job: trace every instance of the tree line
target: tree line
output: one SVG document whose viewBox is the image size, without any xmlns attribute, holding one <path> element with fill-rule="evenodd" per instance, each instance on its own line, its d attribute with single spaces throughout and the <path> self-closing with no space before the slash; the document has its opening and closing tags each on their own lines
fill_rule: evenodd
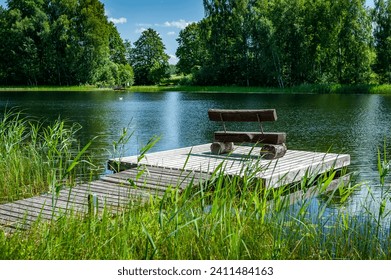
<svg viewBox="0 0 391 280">
<path fill-rule="evenodd" d="M 371 9 L 365 7 L 365 0 L 222 0 L 203 0 L 205 11 L 205 18 L 181 31 L 177 40 L 179 44 L 176 55 L 179 59 L 177 66 L 180 72 L 192 75 L 191 83 L 214 85 L 274 86 L 284 87 L 305 84 L 339 83 L 346 84 L 391 83 L 391 1 L 375 0 L 375 7 Z"/>
<path fill-rule="evenodd" d="M 133 47 L 128 41 L 123 41 L 114 24 L 108 20 L 104 10 L 104 5 L 98 0 L 7 0 L 7 8 L 0 6 L 0 84 L 5 85 L 84 85 L 121 86 L 132 85 L 135 81 L 140 84 L 146 84 L 157 83 L 160 79 L 159 75 L 165 76 L 168 68 L 168 57 L 164 52 L 164 46 L 160 37 L 156 31 L 148 30 L 143 33 Z M 153 55 L 144 56 L 140 53 L 149 52 Z"/>
<path fill-rule="evenodd" d="M 375 0 L 374 8 L 366 8 L 364 0 L 204 0 L 205 17 L 201 21 L 191 24 L 181 31 L 177 40 L 179 45 L 176 54 L 179 60 L 177 68 L 180 73 L 190 74 L 186 81 L 193 84 L 210 85 L 274 86 L 284 87 L 305 84 L 328 84 L 332 83 L 349 84 L 391 83 L 391 0 Z M 160 35 L 153 29 L 145 30 L 134 44 L 122 39 L 114 24 L 107 19 L 103 4 L 98 0 L 7 0 L 7 8 L 0 7 L 0 85 L 81 85 L 88 84 L 108 86 L 144 85 L 157 84 L 169 76 L 168 56 Z"/>
</svg>

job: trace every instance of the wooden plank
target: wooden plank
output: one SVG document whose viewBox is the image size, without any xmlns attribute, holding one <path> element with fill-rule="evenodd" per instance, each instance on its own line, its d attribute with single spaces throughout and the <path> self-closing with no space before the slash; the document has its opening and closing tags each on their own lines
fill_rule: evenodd
<svg viewBox="0 0 391 280">
<path fill-rule="evenodd" d="M 37 207 L 39 205 L 30 203 L 28 204 L 18 201 L 17 202 L 8 204 L 0 205 L 0 209 L 5 211 L 22 214 L 25 214 L 35 218 L 39 216 L 43 218 L 48 218 L 52 217 L 52 211 L 43 208 Z"/>
<path fill-rule="evenodd" d="M 56 215 L 57 214 L 63 214 L 67 211 L 71 210 L 71 206 L 75 207 L 75 205 L 71 204 L 74 202 L 70 201 L 67 201 L 67 197 L 63 198 L 60 195 L 57 199 L 57 197 L 54 197 L 54 201 L 51 194 L 47 194 L 40 196 L 18 201 L 13 203 L 22 203 L 22 201 L 26 203 L 36 204 L 36 206 L 40 208 L 41 207 L 51 211 L 54 211 Z M 78 210 L 83 209 L 83 205 L 80 205 L 75 209 L 72 210 Z"/>
<path fill-rule="evenodd" d="M 147 182 L 153 184 L 161 186 L 178 186 L 183 188 L 190 184 L 190 183 L 195 184 L 200 180 L 201 175 L 196 173 L 183 170 L 180 172 L 176 170 L 172 171 L 162 168 L 157 169 L 153 169 L 146 167 L 144 171 L 140 172 L 139 170 L 133 169 L 124 171 L 110 176 L 115 177 L 128 179 L 132 179 L 136 183 L 140 183 L 142 184 Z M 137 179 L 135 178 L 140 177 Z"/>
<path fill-rule="evenodd" d="M 114 207 L 125 204 L 125 203 L 130 200 L 125 198 L 126 197 L 114 196 L 110 195 L 92 191 L 90 189 L 81 187 L 77 187 L 72 189 L 72 195 L 76 196 L 82 199 L 83 203 L 82 205 L 88 206 L 89 200 L 88 202 L 88 197 L 91 196 L 95 196 L 98 198 L 100 205 L 102 208 L 102 210 L 105 205 L 116 206 Z"/>
<path fill-rule="evenodd" d="M 269 172 L 268 176 L 263 175 L 262 177 L 266 181 L 266 186 L 271 187 L 277 187 L 284 184 L 290 184 L 295 182 L 299 182 L 304 177 L 310 178 L 317 175 L 322 174 L 328 171 L 342 168 L 350 164 L 350 157 L 345 155 L 338 158 L 333 158 L 329 157 L 318 161 L 309 162 L 305 164 L 300 164 L 295 167 L 292 166 L 289 170 L 280 170 L 276 169 L 276 172 L 272 173 Z"/>
<path fill-rule="evenodd" d="M 259 132 L 250 132 L 228 131 L 227 132 L 221 131 L 216 131 L 214 134 L 214 141 L 219 142 L 230 142 L 241 143 L 245 142 L 254 143 L 276 144 L 274 145 L 282 144 L 286 142 L 286 133 L 270 132 L 265 133 Z"/>
<path fill-rule="evenodd" d="M 74 191 L 81 190 L 86 191 L 91 194 L 93 195 L 97 195 L 104 199 L 106 199 L 112 201 L 128 201 L 130 200 L 132 196 L 136 196 L 136 193 L 131 191 L 128 187 L 126 191 L 119 189 L 107 188 L 107 185 L 103 186 L 98 185 L 94 182 L 90 183 L 92 184 L 78 186 Z M 140 196 L 140 192 L 138 195 Z"/>
<path fill-rule="evenodd" d="M 114 178 L 115 178 L 123 180 L 131 181 L 133 187 L 133 184 L 141 188 L 144 188 L 144 186 L 153 186 L 166 188 L 170 186 L 171 187 L 175 187 L 184 188 L 190 183 L 182 180 L 179 178 L 161 175 L 147 176 L 149 175 L 145 174 L 139 178 L 135 176 L 129 176 L 129 174 L 124 174 L 124 172 L 120 172 L 113 175 L 107 177 Z"/>
<path fill-rule="evenodd" d="M 29 228 L 34 221 L 24 220 L 23 217 L 17 216 L 12 215 L 2 211 L 1 209 L 0 211 L 0 224 L 1 226 L 15 229 L 22 229 L 24 230 Z"/>
<path fill-rule="evenodd" d="M 113 183 L 100 181 L 95 181 L 90 184 L 104 188 L 108 188 L 110 190 L 112 189 L 114 192 L 117 191 L 122 195 L 122 194 L 127 195 L 129 194 L 132 198 L 133 199 L 137 199 L 148 200 L 154 194 L 150 192 L 151 191 L 141 189 L 125 187 L 122 187 Z"/>
<path fill-rule="evenodd" d="M 240 122 L 257 122 L 259 121 L 264 122 L 268 121 L 268 122 L 277 120 L 277 115 L 275 109 L 250 110 L 237 110 L 215 109 L 209 109 L 208 112 L 209 119 L 212 121 Z"/>
<path fill-rule="evenodd" d="M 167 188 L 146 183 L 140 184 L 135 186 L 131 184 L 128 180 L 124 179 L 114 178 L 107 176 L 106 176 L 101 179 L 101 180 L 105 182 L 115 183 L 120 185 L 122 186 L 126 186 L 132 188 L 136 187 L 137 188 L 143 188 L 152 190 L 160 192 L 163 194 L 166 190 Z"/>
<path fill-rule="evenodd" d="M 29 225 L 36 221 L 36 217 L 33 216 L 28 214 L 28 212 L 24 211 L 19 211 L 19 209 L 14 209 L 13 207 L 9 207 L 6 210 L 0 209 L 0 223 L 4 225 L 5 224 L 12 224 L 19 223 L 23 222 L 24 224 Z"/>
<path fill-rule="evenodd" d="M 205 144 L 196 146 L 148 154 L 137 164 L 144 164 L 148 166 L 156 166 L 190 170 L 194 170 L 198 172 L 212 173 L 219 164 L 224 164 L 225 167 L 224 172 L 228 175 L 238 175 L 245 169 L 244 165 L 249 166 L 253 165 L 258 169 L 262 169 L 257 176 L 261 179 L 267 181 L 269 186 L 275 185 L 284 179 L 284 183 L 293 183 L 301 180 L 301 176 L 305 175 L 305 173 L 325 170 L 327 168 L 341 168 L 350 164 L 350 156 L 337 154 L 287 150 L 286 155 L 282 158 L 270 160 L 262 160 L 260 157 L 260 147 L 246 146 L 235 146 L 234 152 L 229 155 L 212 155 L 209 149 L 211 144 Z M 131 163 L 137 163 L 137 156 L 124 157 L 122 160 Z M 188 162 L 184 168 L 184 161 Z M 322 169 L 322 162 L 326 162 Z"/>
</svg>

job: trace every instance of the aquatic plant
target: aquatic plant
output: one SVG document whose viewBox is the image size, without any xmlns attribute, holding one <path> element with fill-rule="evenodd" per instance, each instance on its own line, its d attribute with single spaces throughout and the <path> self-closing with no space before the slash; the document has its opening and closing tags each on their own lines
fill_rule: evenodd
<svg viewBox="0 0 391 280">
<path fill-rule="evenodd" d="M 59 119 L 49 124 L 29 118 L 15 108 L 4 112 L 0 119 L 0 203 L 4 203 L 23 198 L 29 197 L 57 189 L 66 184 L 71 184 L 75 182 L 80 175 L 88 170 L 87 174 L 91 174 L 92 170 L 98 169 L 86 157 L 86 151 L 91 144 L 90 141 L 85 147 L 81 148 L 77 137 L 77 133 L 82 127 L 77 123 L 69 124 Z"/>
</svg>

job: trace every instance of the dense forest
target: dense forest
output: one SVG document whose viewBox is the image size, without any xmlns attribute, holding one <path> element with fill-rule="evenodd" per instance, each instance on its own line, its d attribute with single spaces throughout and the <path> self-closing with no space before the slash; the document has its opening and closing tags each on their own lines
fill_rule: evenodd
<svg viewBox="0 0 391 280">
<path fill-rule="evenodd" d="M 332 83 L 349 84 L 391 83 L 391 0 L 375 0 L 375 7 L 370 9 L 365 6 L 365 0 L 203 0 L 205 16 L 201 21 L 190 25 L 181 31 L 177 40 L 179 45 L 176 54 L 179 60 L 177 67 L 179 73 L 188 75 L 185 81 L 192 84 L 213 85 L 271 86 L 285 87 L 303 84 L 328 84 Z M 104 12 L 104 5 L 98 0 L 7 0 L 7 7 L 0 7 L 0 85 L 80 85 L 88 84 L 110 86 L 140 84 L 158 84 L 169 73 L 168 56 L 165 52 L 165 47 L 158 33 L 152 29 L 145 30 L 134 44 L 121 38 L 114 24 L 109 22 Z"/>
<path fill-rule="evenodd" d="M 391 1 L 377 0 L 373 9 L 366 8 L 364 0 L 229 0 L 222 1 L 212 0 L 204 0 L 205 18 L 200 22 L 190 25 L 180 33 L 178 40 L 179 46 L 177 52 L 179 60 L 178 69 L 184 73 L 192 75 L 192 83 L 214 85 L 273 86 L 283 87 L 304 84 L 324 84 L 333 83 L 348 84 L 391 83 Z"/>
<path fill-rule="evenodd" d="M 126 62 L 124 45 L 114 25 L 108 22 L 104 14 L 104 6 L 97 0 L 86 0 L 82 1 L 72 0 L 7 0 L 8 9 L 0 9 L 0 83 L 7 85 L 25 84 L 30 85 L 74 85 L 92 83 L 97 84 L 101 82 L 108 83 L 115 82 L 126 83 L 131 81 L 133 75 L 130 67 Z"/>
<path fill-rule="evenodd" d="M 132 85 L 135 77 L 139 79 L 139 83 L 151 83 L 159 80 L 158 74 L 162 72 L 164 77 L 168 68 L 168 56 L 164 54 L 164 46 L 158 34 L 152 30 L 144 32 L 135 44 L 147 53 L 152 46 L 154 50 L 153 55 L 136 62 L 133 58 L 137 53 L 129 42 L 123 41 L 113 23 L 109 22 L 105 14 L 104 5 L 98 0 L 7 0 L 7 9 L 0 7 L 0 84 L 5 85 L 81 85 L 90 84 L 100 86 L 121 86 Z M 149 61 L 154 59 L 159 55 L 163 56 L 159 63 L 165 62 L 160 68 Z M 146 71 L 140 64 L 155 67 Z M 135 74 L 129 62 L 134 62 Z M 142 41 L 147 42 L 147 46 L 142 46 Z M 156 52 L 157 44 L 161 49 Z"/>
</svg>

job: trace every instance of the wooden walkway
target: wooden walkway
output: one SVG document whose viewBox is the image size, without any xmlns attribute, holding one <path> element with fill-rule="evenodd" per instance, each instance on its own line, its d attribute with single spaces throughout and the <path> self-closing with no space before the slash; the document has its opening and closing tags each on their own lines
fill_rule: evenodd
<svg viewBox="0 0 391 280">
<path fill-rule="evenodd" d="M 57 196 L 47 194 L 6 204 L 0 205 L 0 230 L 13 231 L 18 228 L 26 229 L 38 219 L 43 220 L 53 220 L 69 212 L 87 213 L 93 209 L 98 212 L 105 206 L 112 211 L 120 211 L 130 205 L 130 201 L 147 201 L 151 196 L 162 196 L 169 186 L 185 189 L 190 183 L 194 186 L 207 181 L 214 170 L 220 166 L 225 175 L 242 175 L 249 170 L 256 170 L 255 175 L 269 187 L 276 187 L 282 184 L 288 184 L 299 182 L 304 175 L 311 176 L 321 174 L 328 170 L 346 167 L 350 164 L 350 155 L 330 154 L 288 150 L 284 157 L 276 160 L 264 160 L 259 157 L 259 148 L 244 147 L 237 147 L 231 155 L 212 155 L 209 150 L 210 144 L 147 154 L 139 163 L 136 156 L 121 158 L 121 172 L 103 176 L 101 179 L 61 190 Z M 109 160 L 109 165 L 115 166 L 119 159 Z"/>
</svg>

